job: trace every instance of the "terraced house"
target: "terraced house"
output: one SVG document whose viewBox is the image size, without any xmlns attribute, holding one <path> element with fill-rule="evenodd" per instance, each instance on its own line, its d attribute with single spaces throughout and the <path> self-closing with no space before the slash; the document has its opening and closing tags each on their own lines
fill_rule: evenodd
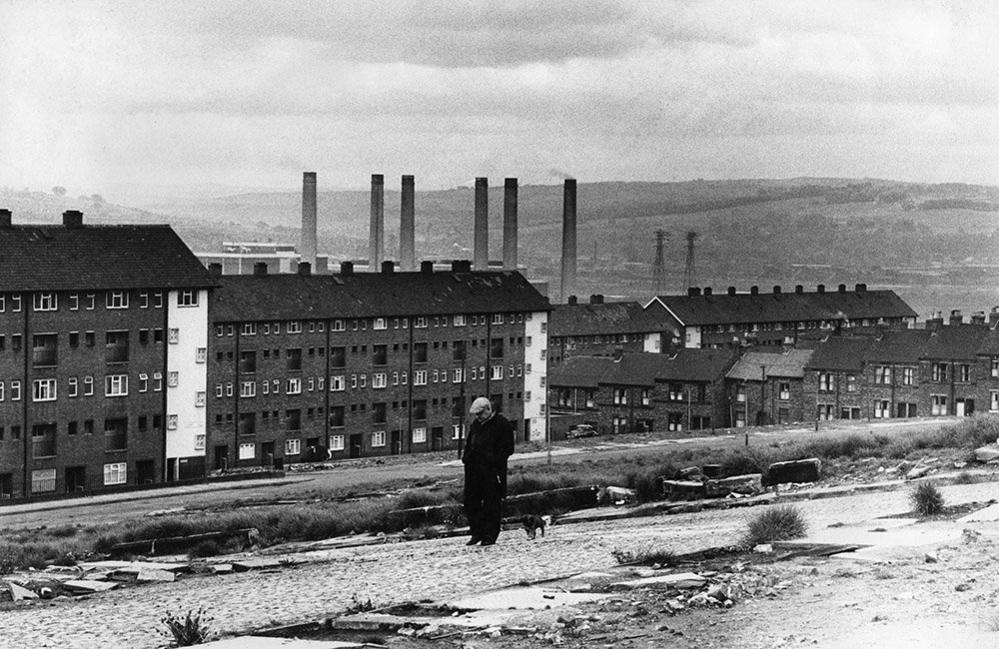
<svg viewBox="0 0 999 649">
<path fill-rule="evenodd" d="M 169 226 L 87 226 L 80 211 L 65 211 L 62 225 L 14 225 L 10 210 L 0 210 L 0 493 L 1 498 L 21 498 L 168 481 L 204 475 L 205 416 L 208 295 L 215 281 Z"/>
<path fill-rule="evenodd" d="M 515 425 L 518 440 L 545 438 L 548 300 L 515 271 L 472 271 L 468 262 L 454 262 L 450 271 L 435 271 L 431 262 L 424 262 L 419 272 L 395 272 L 391 261 L 383 263 L 381 273 L 356 273 L 347 261 L 336 275 L 313 275 L 305 263 L 298 274 L 269 275 L 261 265 L 253 275 L 217 276 L 221 286 L 212 297 L 208 403 L 210 464 L 215 468 L 256 465 L 275 465 L 313 459 L 370 456 L 456 448 L 462 443 L 471 399 L 485 395 Z"/>
</svg>

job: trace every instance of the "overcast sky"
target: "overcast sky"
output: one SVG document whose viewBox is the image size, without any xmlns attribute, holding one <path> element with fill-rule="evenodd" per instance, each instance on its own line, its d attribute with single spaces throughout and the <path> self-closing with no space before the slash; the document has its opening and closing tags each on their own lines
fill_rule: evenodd
<svg viewBox="0 0 999 649">
<path fill-rule="evenodd" d="M 370 173 L 415 174 L 418 189 L 451 187 L 481 175 L 500 185 L 504 176 L 518 176 L 522 183 L 556 183 L 565 174 L 586 182 L 601 180 L 683 180 L 695 178 L 830 176 L 999 184 L 999 2 L 788 1 L 640 2 L 635 0 L 576 2 L 345 1 L 341 0 L 166 2 L 0 1 L 0 185 L 46 189 L 58 183 L 82 193 L 122 184 L 219 184 L 295 189 L 304 170 L 318 171 L 320 187 L 366 187 Z"/>
</svg>

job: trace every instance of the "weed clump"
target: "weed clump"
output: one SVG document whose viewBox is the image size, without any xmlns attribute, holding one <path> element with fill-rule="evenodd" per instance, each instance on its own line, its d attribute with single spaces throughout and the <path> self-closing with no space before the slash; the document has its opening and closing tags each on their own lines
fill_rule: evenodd
<svg viewBox="0 0 999 649">
<path fill-rule="evenodd" d="M 670 566 L 675 565 L 677 561 L 675 552 L 671 549 L 654 544 L 631 550 L 615 549 L 610 552 L 618 564 L 632 564 Z"/>
<path fill-rule="evenodd" d="M 914 507 L 916 512 L 923 516 L 930 516 L 942 513 L 944 508 L 944 499 L 942 494 L 935 484 L 928 482 L 922 482 L 910 493 L 910 499 Z"/>
<path fill-rule="evenodd" d="M 196 611 L 188 611 L 184 617 L 176 616 L 169 612 L 160 620 L 167 626 L 169 635 L 173 638 L 173 646 L 180 647 L 191 646 L 204 643 L 210 640 L 213 635 L 207 624 L 214 619 L 205 615 L 205 610 L 200 608 Z"/>
<path fill-rule="evenodd" d="M 775 541 L 788 540 L 803 537 L 807 531 L 807 523 L 800 509 L 792 505 L 783 505 L 769 508 L 752 519 L 749 523 L 744 545 L 750 547 Z"/>
</svg>

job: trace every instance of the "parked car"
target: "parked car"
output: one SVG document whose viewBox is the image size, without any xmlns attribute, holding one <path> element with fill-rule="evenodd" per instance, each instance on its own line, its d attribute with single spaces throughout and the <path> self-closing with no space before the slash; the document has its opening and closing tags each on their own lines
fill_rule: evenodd
<svg viewBox="0 0 999 649">
<path fill-rule="evenodd" d="M 582 423 L 584 424 L 578 424 L 574 426 L 568 431 L 567 436 L 569 438 L 577 438 L 598 436 L 597 430 L 590 424 Z"/>
</svg>

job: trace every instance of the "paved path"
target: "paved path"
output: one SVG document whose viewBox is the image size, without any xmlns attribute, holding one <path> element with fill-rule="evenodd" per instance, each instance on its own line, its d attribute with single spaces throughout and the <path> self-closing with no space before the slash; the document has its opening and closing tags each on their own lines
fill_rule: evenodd
<svg viewBox="0 0 999 649">
<path fill-rule="evenodd" d="M 496 546 L 465 548 L 463 538 L 391 544 L 315 552 L 310 556 L 315 562 L 278 570 L 185 579 L 179 582 L 112 591 L 86 599 L 36 603 L 0 612 L 0 645 L 12 648 L 125 646 L 139 649 L 165 646 L 160 619 L 166 612 L 181 613 L 203 605 L 215 619 L 213 628 L 228 634 L 243 632 L 269 625 L 321 619 L 349 607 L 354 595 L 379 605 L 424 598 L 449 599 L 519 582 L 553 578 L 613 564 L 612 550 L 640 550 L 654 544 L 681 553 L 736 542 L 756 508 L 553 526 L 546 538 L 531 542 L 520 532 L 505 532 Z M 855 523 L 878 515 L 904 513 L 910 509 L 908 489 L 798 502 L 813 529 L 823 529 L 834 522 Z M 942 490 L 948 504 L 987 500 L 999 496 L 999 483 L 945 486 Z"/>
</svg>

